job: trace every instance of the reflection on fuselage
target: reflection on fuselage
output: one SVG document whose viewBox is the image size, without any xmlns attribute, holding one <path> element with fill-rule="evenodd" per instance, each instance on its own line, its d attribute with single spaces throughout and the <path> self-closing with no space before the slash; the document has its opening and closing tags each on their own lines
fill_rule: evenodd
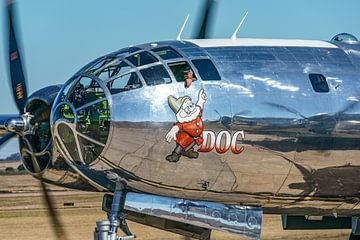
<svg viewBox="0 0 360 240">
<path fill-rule="evenodd" d="M 134 62 L 124 61 L 135 67 L 132 71 L 136 73 L 141 81 L 141 87 L 133 88 L 111 94 L 111 90 L 104 89 L 110 104 L 111 127 L 105 147 L 97 160 L 92 163 L 91 169 L 101 172 L 111 170 L 131 179 L 130 186 L 151 193 L 231 203 L 244 203 L 263 206 L 270 212 L 274 212 L 279 205 L 292 203 L 293 208 L 303 208 L 305 213 L 314 200 L 331 202 L 322 208 L 329 212 L 340 206 L 342 200 L 358 196 L 360 188 L 360 184 L 353 180 L 358 176 L 360 163 L 358 157 L 360 145 L 359 140 L 360 120 L 357 96 L 360 88 L 356 66 L 360 66 L 359 61 L 355 56 L 348 56 L 341 47 L 325 42 L 323 47 L 287 46 L 283 47 L 263 46 L 235 46 L 202 48 L 190 42 L 175 42 L 161 42 L 158 46 L 171 46 L 180 55 L 166 59 L 160 55 L 142 65 L 142 58 Z M 184 155 L 175 163 L 167 161 L 165 157 L 177 146 L 175 142 L 168 143 L 165 138 L 170 129 L 177 123 L 177 119 L 168 102 L 170 94 L 178 98 L 186 96 L 195 102 L 202 88 L 207 96 L 201 117 L 204 131 L 213 133 L 215 137 L 225 135 L 215 142 L 220 151 L 199 151 L 199 157 L 195 159 Z M 198 78 L 190 87 L 185 89 L 183 82 L 177 82 L 169 66 L 169 62 L 187 61 Z M 194 66 L 191 60 L 195 58 L 202 59 L 211 59 L 221 76 L 220 80 L 202 80 L 200 70 Z M 163 65 L 167 75 L 150 86 L 141 73 L 142 67 Z M 309 79 L 311 73 L 325 75 L 330 92 L 322 93 L 315 92 Z M 228 146 L 227 136 L 231 137 L 240 132 L 243 133 L 233 141 L 237 151 L 243 148 L 240 155 L 231 151 L 220 152 Z M 151 50 L 153 45 L 140 45 L 139 49 Z M 88 176 L 95 182 L 100 182 L 101 174 L 94 177 Z M 198 150 L 202 145 L 197 143 L 193 149 Z"/>
</svg>

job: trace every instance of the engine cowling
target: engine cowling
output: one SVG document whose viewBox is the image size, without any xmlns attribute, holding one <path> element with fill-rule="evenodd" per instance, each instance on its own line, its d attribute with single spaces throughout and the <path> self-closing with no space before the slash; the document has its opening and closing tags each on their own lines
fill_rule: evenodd
<svg viewBox="0 0 360 240">
<path fill-rule="evenodd" d="M 36 174 L 44 171 L 51 161 L 53 153 L 52 144 L 52 138 L 50 128 L 50 115 L 52 104 L 61 87 L 62 86 L 57 85 L 46 87 L 37 91 L 30 96 L 25 106 L 23 119 L 27 129 L 19 135 L 19 139 L 20 151 L 24 167 L 31 173 Z"/>
</svg>

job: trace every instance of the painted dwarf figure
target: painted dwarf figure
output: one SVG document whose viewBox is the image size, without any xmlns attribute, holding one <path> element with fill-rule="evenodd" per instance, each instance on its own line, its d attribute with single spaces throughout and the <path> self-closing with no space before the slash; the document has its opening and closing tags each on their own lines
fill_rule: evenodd
<svg viewBox="0 0 360 240">
<path fill-rule="evenodd" d="M 199 154 L 194 149 L 194 145 L 200 145 L 203 141 L 202 134 L 203 130 L 202 115 L 204 104 L 207 99 L 207 97 L 202 88 L 198 95 L 198 100 L 196 104 L 194 104 L 189 96 L 185 96 L 177 98 L 173 96 L 168 96 L 168 103 L 170 107 L 176 115 L 177 122 L 166 135 L 166 140 L 170 143 L 173 139 L 176 142 L 176 146 L 172 153 L 165 158 L 170 162 L 178 162 L 181 156 L 185 156 L 189 158 L 198 158 Z"/>
</svg>

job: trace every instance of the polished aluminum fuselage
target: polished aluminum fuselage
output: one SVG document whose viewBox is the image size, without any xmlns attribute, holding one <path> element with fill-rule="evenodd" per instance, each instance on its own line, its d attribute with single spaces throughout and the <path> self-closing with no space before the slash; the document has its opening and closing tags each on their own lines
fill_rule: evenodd
<svg viewBox="0 0 360 240">
<path fill-rule="evenodd" d="M 148 86 L 144 83 L 142 88 L 111 95 L 107 92 L 111 113 L 111 129 L 106 145 L 100 157 L 89 166 L 68 162 L 98 189 L 113 191 L 108 172 L 113 172 L 129 180 L 129 186 L 137 190 L 160 195 L 220 202 L 262 206 L 265 212 L 322 215 L 329 215 L 335 212 L 341 215 L 349 215 L 359 212 L 360 183 L 358 179 L 360 172 L 360 105 L 360 46 L 336 43 L 318 42 L 318 46 L 309 41 L 301 43 L 288 41 L 267 44 L 256 42 L 241 42 L 195 40 L 159 42 L 155 46 L 170 46 L 177 50 L 200 76 L 190 60 L 198 58 L 210 58 L 222 76 L 220 81 L 204 81 L 198 78 L 189 89 L 185 89 L 183 84 L 173 80 L 170 84 Z M 165 136 L 176 122 L 176 117 L 168 104 L 168 96 L 189 96 L 195 104 L 200 89 L 204 89 L 207 97 L 202 116 L 204 131 L 211 131 L 217 136 L 224 131 L 232 137 L 236 132 L 243 131 L 244 137 L 236 140 L 236 148 L 244 147 L 244 151 L 238 155 L 229 150 L 220 154 L 214 149 L 209 152 L 200 152 L 197 159 L 182 158 L 176 163 L 169 162 L 164 158 L 175 149 L 175 142 L 167 143 Z M 330 89 L 329 93 L 319 93 L 314 91 L 309 79 L 311 73 L 325 75 Z M 167 64 L 181 59 L 164 60 L 159 59 L 169 71 Z M 150 50 L 155 44 L 143 44 L 140 48 Z M 225 136 L 219 143 L 224 146 Z"/>
</svg>

